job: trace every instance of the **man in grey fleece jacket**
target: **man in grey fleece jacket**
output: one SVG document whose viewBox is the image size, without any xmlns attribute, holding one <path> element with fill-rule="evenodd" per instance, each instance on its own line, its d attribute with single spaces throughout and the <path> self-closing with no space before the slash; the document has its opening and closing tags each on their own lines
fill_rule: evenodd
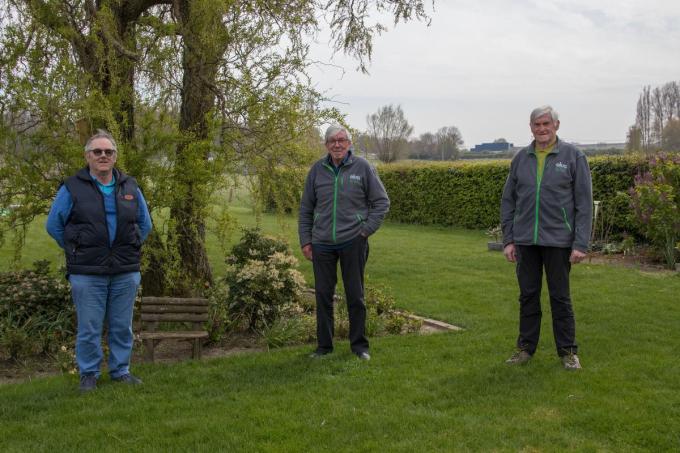
<svg viewBox="0 0 680 453">
<path fill-rule="evenodd" d="M 301 201 L 299 215 L 299 238 L 304 256 L 312 261 L 315 279 L 318 347 L 311 357 L 320 357 L 331 352 L 333 348 L 334 321 L 333 298 L 337 281 L 337 264 L 339 260 L 347 301 L 350 325 L 349 334 L 351 349 L 360 359 L 369 360 L 369 344 L 365 335 L 366 309 L 364 298 L 364 270 L 368 255 L 368 237 L 377 231 L 389 209 L 389 198 L 374 168 L 364 159 L 351 153 L 351 134 L 343 126 L 333 125 L 326 130 L 325 143 L 328 155 L 313 164 L 307 176 Z"/>
<path fill-rule="evenodd" d="M 530 127 L 535 140 L 513 158 L 501 200 L 501 220 L 503 232 L 504 254 L 507 260 L 515 263 L 520 292 L 520 320 L 517 350 L 506 363 L 519 364 L 528 362 L 537 348 L 541 323 L 541 310 L 540 299 L 544 268 L 549 291 L 556 348 L 564 367 L 569 370 L 581 369 L 575 338 L 575 324 L 569 287 L 569 276 L 571 265 L 581 262 L 586 255 L 592 224 L 592 192 L 590 171 L 585 155 L 575 147 L 560 140 L 556 134 L 560 124 L 557 112 L 547 105 L 536 109 L 530 114 Z"/>
</svg>

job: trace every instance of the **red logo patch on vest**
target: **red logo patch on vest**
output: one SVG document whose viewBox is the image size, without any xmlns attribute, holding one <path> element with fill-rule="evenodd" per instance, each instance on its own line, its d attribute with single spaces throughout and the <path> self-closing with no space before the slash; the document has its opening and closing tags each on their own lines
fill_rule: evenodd
<svg viewBox="0 0 680 453">
<path fill-rule="evenodd" d="M 130 201 L 134 199 L 134 196 L 130 194 L 127 194 L 123 196 L 124 199 L 128 201 Z"/>
</svg>

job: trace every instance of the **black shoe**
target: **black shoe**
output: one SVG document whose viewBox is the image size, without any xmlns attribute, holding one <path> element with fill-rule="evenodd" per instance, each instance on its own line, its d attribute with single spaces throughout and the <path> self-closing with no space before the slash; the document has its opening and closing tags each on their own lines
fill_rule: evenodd
<svg viewBox="0 0 680 453">
<path fill-rule="evenodd" d="M 314 351 L 309 357 L 315 359 L 321 358 L 326 355 L 330 354 L 333 351 L 322 351 L 316 350 L 318 351 Z"/>
<path fill-rule="evenodd" d="M 371 359 L 371 357 L 369 353 L 365 351 L 363 352 L 354 353 L 359 359 L 367 361 Z"/>
<path fill-rule="evenodd" d="M 80 382 L 79 389 L 81 394 L 87 393 L 91 391 L 96 390 L 96 386 L 97 378 L 94 374 L 89 374 L 80 376 Z"/>
<path fill-rule="evenodd" d="M 128 373 L 127 373 L 112 379 L 113 382 L 124 383 L 130 385 L 140 385 L 143 383 L 142 380 Z"/>
</svg>

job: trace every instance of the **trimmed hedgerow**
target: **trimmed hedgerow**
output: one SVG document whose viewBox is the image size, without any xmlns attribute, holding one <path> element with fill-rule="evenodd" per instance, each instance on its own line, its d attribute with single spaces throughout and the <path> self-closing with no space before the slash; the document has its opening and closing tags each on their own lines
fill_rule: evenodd
<svg viewBox="0 0 680 453">
<path fill-rule="evenodd" d="M 510 159 L 495 160 L 444 162 L 403 162 L 380 166 L 378 170 L 392 203 L 388 218 L 398 222 L 429 225 L 457 226 L 478 229 L 486 229 L 499 225 L 499 210 L 502 191 L 509 169 Z M 601 202 L 597 229 L 605 230 L 601 235 L 619 235 L 624 232 L 639 236 L 639 231 L 631 216 L 629 189 L 634 185 L 634 177 L 648 170 L 647 160 L 640 155 L 589 157 L 593 181 L 593 198 Z M 276 180 L 286 181 L 275 190 L 263 188 L 262 192 L 267 194 L 267 207 L 272 210 L 296 212 L 307 169 L 277 169 Z"/>
<path fill-rule="evenodd" d="M 509 160 L 500 161 L 440 163 L 415 164 L 408 163 L 380 166 L 379 173 L 389 195 L 391 202 L 389 219 L 405 223 L 451 225 L 469 228 L 487 228 L 499 223 L 499 208 L 503 185 L 508 173 Z"/>
<path fill-rule="evenodd" d="M 499 223 L 499 209 L 502 190 L 509 170 L 510 160 L 496 160 L 479 162 L 425 163 L 400 163 L 381 166 L 378 171 L 391 199 L 389 218 L 394 221 L 419 224 L 433 224 L 471 228 L 491 228 Z M 626 232 L 637 234 L 637 229 L 631 220 L 628 190 L 633 186 L 635 175 L 646 170 L 647 165 L 642 155 L 589 158 L 593 180 L 594 199 L 601 201 L 601 213 L 611 234 Z"/>
</svg>

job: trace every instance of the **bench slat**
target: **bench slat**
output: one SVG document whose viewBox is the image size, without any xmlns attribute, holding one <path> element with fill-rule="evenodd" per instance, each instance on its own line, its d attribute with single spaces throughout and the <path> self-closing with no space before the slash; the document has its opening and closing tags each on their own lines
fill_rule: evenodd
<svg viewBox="0 0 680 453">
<path fill-rule="evenodd" d="M 208 306 L 190 305 L 186 306 L 174 305 L 150 305 L 146 304 L 141 306 L 141 313 L 208 313 Z"/>
<path fill-rule="evenodd" d="M 141 313 L 141 321 L 178 322 L 204 322 L 208 320 L 208 314 L 197 314 L 175 313 Z"/>
<path fill-rule="evenodd" d="M 142 298 L 142 305 L 191 305 L 208 306 L 208 299 L 202 298 L 182 298 L 160 297 L 155 297 L 150 296 Z"/>
<path fill-rule="evenodd" d="M 160 340 L 167 339 L 187 339 L 206 338 L 208 337 L 208 333 L 204 331 L 170 331 L 166 332 L 140 332 L 140 339 L 156 339 Z"/>
</svg>

